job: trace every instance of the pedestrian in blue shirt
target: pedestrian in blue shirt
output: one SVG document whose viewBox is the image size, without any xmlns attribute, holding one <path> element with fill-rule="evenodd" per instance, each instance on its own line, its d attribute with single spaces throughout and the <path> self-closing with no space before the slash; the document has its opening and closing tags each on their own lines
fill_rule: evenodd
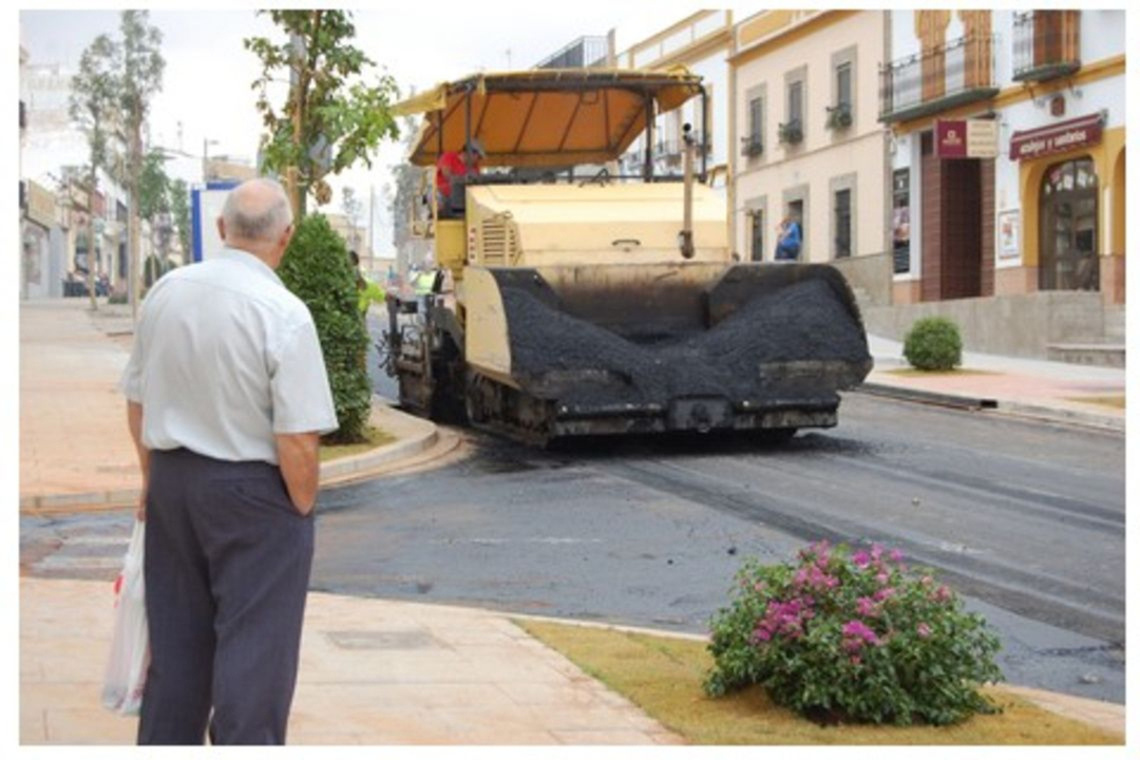
<svg viewBox="0 0 1140 760">
<path fill-rule="evenodd" d="M 777 245 L 775 255 L 776 261 L 786 261 L 798 259 L 801 246 L 802 236 L 799 222 L 792 216 L 788 215 L 782 221 L 779 228 Z"/>
</svg>

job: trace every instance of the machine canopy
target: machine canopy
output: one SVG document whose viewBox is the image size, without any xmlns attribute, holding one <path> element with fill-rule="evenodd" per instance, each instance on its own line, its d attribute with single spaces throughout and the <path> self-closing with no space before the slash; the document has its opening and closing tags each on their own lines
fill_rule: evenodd
<svg viewBox="0 0 1140 760">
<path fill-rule="evenodd" d="M 470 134 L 481 142 L 486 153 L 484 166 L 559 167 L 617 160 L 646 127 L 648 111 L 658 114 L 671 111 L 702 91 L 700 77 L 679 66 L 663 72 L 607 69 L 540 69 L 517 72 L 479 74 L 451 83 L 444 83 L 395 105 L 395 115 L 426 115 L 408 160 L 419 166 L 433 166 L 442 151 L 462 151 L 467 135 L 467 118 L 470 113 Z"/>
</svg>

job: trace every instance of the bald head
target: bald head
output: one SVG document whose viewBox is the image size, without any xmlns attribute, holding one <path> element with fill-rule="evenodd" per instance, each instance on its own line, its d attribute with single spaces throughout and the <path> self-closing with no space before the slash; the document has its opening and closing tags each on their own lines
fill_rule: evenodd
<svg viewBox="0 0 1140 760">
<path fill-rule="evenodd" d="M 274 269 L 278 266 L 292 237 L 293 231 L 293 219 L 291 206 L 281 185 L 271 179 L 257 178 L 242 183 L 230 192 L 217 221 L 219 234 L 227 246 L 245 251 L 259 257 Z"/>
<path fill-rule="evenodd" d="M 269 179 L 259 178 L 243 182 L 231 191 L 224 205 L 221 216 L 227 236 L 251 242 L 268 243 L 276 241 L 292 223 L 292 214 L 285 192 L 278 183 Z"/>
</svg>

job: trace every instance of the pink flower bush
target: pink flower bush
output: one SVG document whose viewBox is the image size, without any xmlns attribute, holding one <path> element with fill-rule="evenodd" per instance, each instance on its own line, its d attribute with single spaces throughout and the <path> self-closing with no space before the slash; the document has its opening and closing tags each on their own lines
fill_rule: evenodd
<svg viewBox="0 0 1140 760">
<path fill-rule="evenodd" d="M 960 601 L 947 586 L 937 584 L 931 575 L 909 572 L 902 562 L 902 552 L 875 544 L 854 551 L 822 541 L 800 550 L 795 561 L 772 565 L 748 561 L 739 573 L 734 604 L 714 616 L 710 648 L 715 664 L 705 680 L 705 690 L 714 697 L 751 684 L 761 684 L 775 702 L 814 716 L 825 714 L 844 720 L 902 723 L 918 720 L 938 724 L 957 722 L 976 712 L 991 712 L 994 706 L 976 690 L 979 684 L 1002 679 L 992 658 L 998 647 L 997 637 L 987 631 L 981 616 L 965 612 Z M 953 631 L 954 647 L 940 646 L 946 639 L 934 633 Z"/>
</svg>

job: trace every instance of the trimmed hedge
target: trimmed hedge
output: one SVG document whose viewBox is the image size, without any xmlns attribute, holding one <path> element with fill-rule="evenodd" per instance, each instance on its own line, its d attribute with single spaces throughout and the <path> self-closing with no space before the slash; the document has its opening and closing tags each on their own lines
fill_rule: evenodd
<svg viewBox="0 0 1140 760">
<path fill-rule="evenodd" d="M 365 427 L 370 415 L 372 390 L 366 364 L 368 333 L 358 306 L 356 278 L 344 240 L 331 228 L 324 215 L 310 214 L 302 219 L 277 271 L 285 285 L 307 305 L 313 317 L 321 344 L 340 428 L 325 437 L 326 443 L 363 443 Z"/>
<path fill-rule="evenodd" d="M 962 356 L 962 343 L 958 327 L 952 320 L 944 317 L 926 317 L 916 321 L 905 337 L 903 353 L 908 362 L 916 369 L 930 371 L 941 371 L 950 370 L 961 364 Z"/>
</svg>

